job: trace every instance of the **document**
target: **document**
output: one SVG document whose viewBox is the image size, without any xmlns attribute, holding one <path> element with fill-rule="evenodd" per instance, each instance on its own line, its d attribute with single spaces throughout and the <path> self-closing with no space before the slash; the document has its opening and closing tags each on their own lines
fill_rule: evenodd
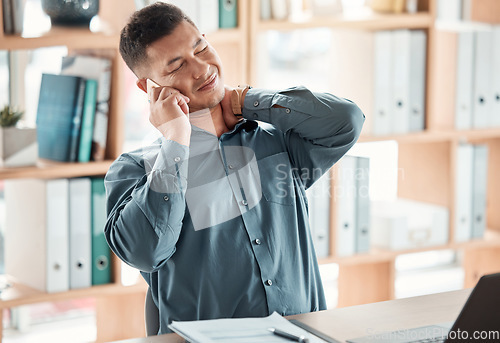
<svg viewBox="0 0 500 343">
<path fill-rule="evenodd" d="M 273 334 L 268 328 L 275 328 L 299 336 L 303 335 L 308 339 L 310 343 L 324 343 L 326 341 L 291 323 L 276 312 L 267 317 L 249 318 L 237 318 L 194 321 L 173 321 L 169 328 L 190 342 L 199 343 L 211 342 L 252 343 L 264 342 L 269 343 L 292 342 L 291 341 Z"/>
</svg>

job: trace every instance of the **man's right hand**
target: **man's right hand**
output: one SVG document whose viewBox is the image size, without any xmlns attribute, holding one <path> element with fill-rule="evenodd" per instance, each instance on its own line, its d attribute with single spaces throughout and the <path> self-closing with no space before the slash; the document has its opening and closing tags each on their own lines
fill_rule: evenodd
<svg viewBox="0 0 500 343">
<path fill-rule="evenodd" d="M 189 120 L 189 109 L 188 104 L 190 99 L 182 94 L 176 88 L 154 85 L 148 88 L 148 95 L 150 103 L 150 115 L 149 120 L 162 134 L 167 140 L 172 140 L 184 145 L 189 146 L 191 131 L 191 126 Z"/>
</svg>

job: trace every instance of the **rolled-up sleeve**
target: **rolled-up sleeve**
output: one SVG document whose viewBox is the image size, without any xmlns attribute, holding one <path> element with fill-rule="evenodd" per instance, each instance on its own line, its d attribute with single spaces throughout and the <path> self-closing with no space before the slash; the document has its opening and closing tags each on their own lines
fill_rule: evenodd
<svg viewBox="0 0 500 343">
<path fill-rule="evenodd" d="M 107 210 L 108 216 L 105 228 L 105 235 L 109 246 L 118 257 L 128 264 L 140 270 L 147 272 L 152 272 L 158 269 L 174 254 L 177 241 L 180 234 L 185 210 L 185 195 L 187 183 L 187 175 L 189 148 L 174 142 L 163 139 L 157 144 L 138 151 L 121 155 L 111 166 L 105 178 L 105 182 L 107 197 Z"/>
<path fill-rule="evenodd" d="M 286 146 L 293 166 L 303 173 L 298 173 L 307 189 L 354 145 L 360 135 L 365 116 L 356 104 L 346 99 L 340 98 L 328 93 L 316 93 L 302 86 L 279 91 L 256 89 L 250 89 L 247 93 L 244 101 L 243 116 L 248 119 L 258 120 L 269 123 L 283 133 Z"/>
</svg>

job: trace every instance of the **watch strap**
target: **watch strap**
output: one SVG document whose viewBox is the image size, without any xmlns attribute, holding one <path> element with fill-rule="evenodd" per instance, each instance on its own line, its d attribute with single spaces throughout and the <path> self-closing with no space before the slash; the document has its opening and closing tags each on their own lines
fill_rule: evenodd
<svg viewBox="0 0 500 343">
<path fill-rule="evenodd" d="M 231 101 L 231 107 L 234 115 L 240 117 L 242 116 L 242 97 L 251 87 L 247 85 L 248 86 L 239 86 L 232 91 L 230 99 Z"/>
</svg>

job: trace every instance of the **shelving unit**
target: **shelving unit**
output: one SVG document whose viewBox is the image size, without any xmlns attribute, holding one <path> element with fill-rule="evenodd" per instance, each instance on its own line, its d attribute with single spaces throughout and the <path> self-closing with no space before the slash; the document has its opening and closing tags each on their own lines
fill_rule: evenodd
<svg viewBox="0 0 500 343">
<path fill-rule="evenodd" d="M 128 17 L 135 9 L 134 0 L 107 0 L 101 2 L 99 15 L 102 27 L 93 32 L 85 28 L 53 27 L 50 31 L 25 37 L 12 35 L 5 35 L 0 31 L 0 50 L 12 50 L 33 49 L 56 46 L 66 46 L 69 52 L 83 50 L 112 57 L 113 63 L 107 145 L 105 161 L 85 163 L 62 163 L 40 160 L 34 167 L 0 168 L 0 180 L 19 178 L 32 178 L 47 179 L 105 175 L 113 160 L 121 154 L 124 140 L 124 109 L 125 79 L 124 75 L 126 67 L 118 52 L 119 32 L 126 22 Z M 3 275 L 10 287 L 0 293 L 0 324 L 2 320 L 3 309 L 43 302 L 55 302 L 88 297 L 96 298 L 96 311 L 97 341 L 102 342 L 143 336 L 145 332 L 144 323 L 144 302 L 147 286 L 140 276 L 135 286 L 124 286 L 121 282 L 121 261 L 113 254 L 112 263 L 112 284 L 104 285 L 58 293 L 47 293 L 38 291 L 19 283 L 9 275 Z M 238 16 L 239 22 L 238 28 L 221 30 L 207 34 L 207 38 L 218 51 L 226 69 L 226 83 L 235 85 L 247 81 L 247 69 L 243 66 L 247 65 L 247 18 L 244 14 L 247 6 L 247 0 L 240 1 Z M 0 27 L 3 27 L 2 5 L 0 0 Z M 0 326 L 0 342 L 2 335 L 2 324 Z"/>
<path fill-rule="evenodd" d="M 347 257 L 339 257 L 335 255 L 335 220 L 331 217 L 330 228 L 330 256 L 320 259 L 319 263 L 339 263 L 338 293 L 338 307 L 388 300 L 394 298 L 395 259 L 403 254 L 450 249 L 462 253 L 465 276 L 464 287 L 472 287 L 482 274 L 500 270 L 500 214 L 497 210 L 500 206 L 500 184 L 496 178 L 500 170 L 500 128 L 495 128 L 480 130 L 455 130 L 452 125 L 440 125 L 444 122 L 450 123 L 449 114 L 437 111 L 433 106 L 436 96 L 435 79 L 436 50 L 434 43 L 436 14 L 437 10 L 436 0 L 419 1 L 418 14 L 380 14 L 367 10 L 353 14 L 349 13 L 331 17 L 316 17 L 298 22 L 269 20 L 264 22 L 260 18 L 260 1 L 251 2 L 249 9 L 250 17 L 249 31 L 250 71 L 249 78 L 252 85 L 259 87 L 257 76 L 259 68 L 257 55 L 262 53 L 257 44 L 259 35 L 271 30 L 284 31 L 315 28 L 377 30 L 408 29 L 422 29 L 427 33 L 426 118 L 426 129 L 421 132 L 398 135 L 380 136 L 362 135 L 358 142 L 371 142 L 392 140 L 398 142 L 398 168 L 405 171 L 404 178 L 398 179 L 398 196 L 432 203 L 444 206 L 449 209 L 450 227 L 448 243 L 440 246 L 398 251 L 392 251 L 372 248 L 370 252 Z M 455 152 L 459 143 L 464 141 L 474 143 L 486 143 L 489 147 L 489 170 L 487 202 L 487 231 L 484 238 L 456 244 L 453 237 L 454 200 L 454 176 Z M 494 16 L 483 10 L 483 16 L 478 11 L 477 17 L 484 17 L 484 13 L 488 14 L 488 21 L 494 21 Z M 331 213 L 335 212 L 335 204 L 331 205 Z M 335 187 L 334 179 L 331 187 Z"/>
<path fill-rule="evenodd" d="M 0 179 L 29 178 L 49 179 L 54 178 L 68 178 L 86 176 L 103 176 L 112 162 L 120 153 L 123 140 L 123 108 L 121 98 L 123 83 L 123 63 L 117 52 L 119 37 L 118 32 L 110 30 L 95 32 L 82 28 L 66 28 L 56 27 L 35 37 L 27 37 L 0 34 L 0 49 L 7 50 L 34 49 L 55 46 L 66 46 L 71 51 L 82 49 L 89 49 L 95 52 L 106 51 L 106 56 L 111 56 L 113 63 L 110 107 L 106 156 L 106 160 L 101 162 L 79 163 L 60 163 L 40 160 L 34 167 L 4 168 L 0 169 Z M 43 302 L 54 302 L 87 297 L 92 297 L 96 298 L 97 316 L 106 316 L 113 315 L 115 320 L 120 321 L 121 329 L 113 332 L 102 321 L 97 323 L 98 341 L 131 337 L 140 335 L 143 328 L 134 323 L 142 324 L 142 310 L 138 305 L 139 301 L 143 301 L 146 288 L 145 283 L 140 281 L 135 285 L 126 287 L 121 284 L 121 262 L 113 255 L 112 264 L 112 284 L 104 285 L 58 293 L 47 293 L 38 291 L 17 282 L 10 276 L 4 276 L 10 286 L 0 294 L 0 319 L 2 319 L 3 309 Z M 127 303 L 127 311 L 119 313 L 108 306 L 110 299 Z M 2 335 L 2 329 L 0 325 L 0 338 Z M 0 14 L 0 24 L 3 17 Z"/>
</svg>

